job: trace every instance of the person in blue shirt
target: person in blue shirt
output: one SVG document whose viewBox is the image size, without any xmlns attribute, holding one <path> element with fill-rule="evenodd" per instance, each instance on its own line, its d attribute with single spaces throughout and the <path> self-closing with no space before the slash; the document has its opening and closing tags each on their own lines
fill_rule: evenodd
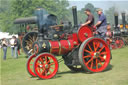
<svg viewBox="0 0 128 85">
<path fill-rule="evenodd" d="M 107 21 L 106 17 L 103 12 L 103 10 L 99 8 L 98 10 L 97 8 L 97 13 L 99 16 L 99 18 L 97 22 L 94 27 L 97 27 L 96 32 L 98 35 L 99 36 L 105 40 L 106 40 L 106 36 L 107 28 Z"/>
</svg>

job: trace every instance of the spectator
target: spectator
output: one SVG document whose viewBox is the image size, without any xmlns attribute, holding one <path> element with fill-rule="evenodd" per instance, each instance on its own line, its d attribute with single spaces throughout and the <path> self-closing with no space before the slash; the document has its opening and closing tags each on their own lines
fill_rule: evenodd
<svg viewBox="0 0 128 85">
<path fill-rule="evenodd" d="M 8 43 L 7 42 L 5 38 L 3 38 L 2 41 L 2 46 L 4 55 L 3 56 L 3 60 L 6 60 L 6 56 Z"/>
<path fill-rule="evenodd" d="M 17 38 L 15 36 L 12 36 L 12 39 L 10 40 L 10 44 L 11 44 L 11 55 L 12 55 L 12 57 L 14 57 L 14 58 L 18 58 L 18 41 L 17 41 Z M 15 53 L 15 56 L 14 56 L 14 53 Z M 14 51 L 16 51 L 14 52 Z"/>
<path fill-rule="evenodd" d="M 10 41 L 11 49 L 11 56 L 14 57 L 14 42 L 15 40 L 13 35 Z"/>
</svg>

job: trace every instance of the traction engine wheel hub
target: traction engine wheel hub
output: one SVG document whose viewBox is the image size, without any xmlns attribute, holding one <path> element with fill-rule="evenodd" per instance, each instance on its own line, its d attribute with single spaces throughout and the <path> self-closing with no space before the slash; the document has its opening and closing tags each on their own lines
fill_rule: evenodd
<svg viewBox="0 0 128 85">
<path fill-rule="evenodd" d="M 99 52 L 94 52 L 94 56 L 92 57 L 97 58 L 98 58 L 100 54 Z"/>
</svg>

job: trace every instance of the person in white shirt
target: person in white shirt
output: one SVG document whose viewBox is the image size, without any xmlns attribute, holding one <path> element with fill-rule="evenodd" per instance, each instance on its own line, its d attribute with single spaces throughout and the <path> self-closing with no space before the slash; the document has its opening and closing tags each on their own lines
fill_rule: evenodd
<svg viewBox="0 0 128 85">
<path fill-rule="evenodd" d="M 10 39 L 11 51 L 11 56 L 14 57 L 14 46 L 15 36 L 12 36 L 11 41 Z"/>
</svg>

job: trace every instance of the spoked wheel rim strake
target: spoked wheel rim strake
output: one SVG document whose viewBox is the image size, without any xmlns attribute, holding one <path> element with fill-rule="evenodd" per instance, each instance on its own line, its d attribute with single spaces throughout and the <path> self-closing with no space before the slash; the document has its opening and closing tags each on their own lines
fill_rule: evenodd
<svg viewBox="0 0 128 85">
<path fill-rule="evenodd" d="M 49 79 L 55 76 L 58 70 L 58 63 L 56 58 L 52 55 L 48 53 L 43 53 L 38 56 L 37 57 L 35 60 L 34 65 L 34 71 L 37 76 L 42 79 Z"/>
<path fill-rule="evenodd" d="M 33 55 L 32 55 L 28 58 L 27 65 L 27 70 L 30 75 L 34 77 L 36 77 L 36 73 L 35 75 L 33 68 L 34 60 L 36 56 L 34 53 Z"/>
<path fill-rule="evenodd" d="M 90 38 L 88 39 L 82 43 L 82 44 L 79 51 L 79 58 L 80 62 L 85 70 L 89 71 L 90 72 L 99 72 L 105 70 L 105 69 L 108 65 L 110 60 L 110 50 L 108 46 L 105 41 L 99 38 Z"/>
</svg>

